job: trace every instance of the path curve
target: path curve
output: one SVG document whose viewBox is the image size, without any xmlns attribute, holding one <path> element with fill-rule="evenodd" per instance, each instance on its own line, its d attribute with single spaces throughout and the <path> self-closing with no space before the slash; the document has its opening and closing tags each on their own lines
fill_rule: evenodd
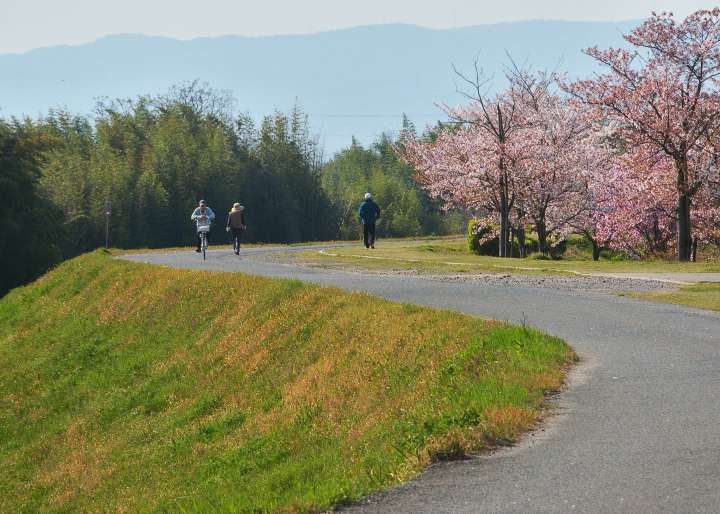
<svg viewBox="0 0 720 514">
<path fill-rule="evenodd" d="M 243 272 L 260 275 L 291 278 L 356 291 L 364 291 L 393 300 L 437 307 L 516 323 L 524 322 L 569 341 L 583 361 L 571 375 L 571 384 L 559 399 L 558 414 L 516 447 L 466 461 L 435 465 L 411 482 L 370 497 L 345 510 L 354 512 L 413 513 L 542 512 L 720 512 L 720 315 L 679 306 L 647 302 L 599 293 L 516 287 L 484 286 L 476 283 L 432 281 L 418 277 L 376 275 L 312 269 L 235 256 L 228 250 L 211 250 L 205 263 L 193 252 L 135 254 L 123 258 L 174 267 Z M 242 250 L 244 256 L 275 251 L 294 251 L 291 247 Z M 299 247 L 304 250 L 323 247 Z"/>
</svg>

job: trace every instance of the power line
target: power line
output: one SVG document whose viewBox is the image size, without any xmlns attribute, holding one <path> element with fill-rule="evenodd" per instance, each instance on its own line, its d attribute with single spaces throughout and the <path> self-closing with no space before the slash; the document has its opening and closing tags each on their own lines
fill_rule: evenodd
<svg viewBox="0 0 720 514">
<path fill-rule="evenodd" d="M 369 113 L 312 113 L 305 112 L 301 113 L 310 117 L 341 118 L 390 118 L 394 119 L 401 118 L 403 114 L 409 118 L 434 118 L 443 117 L 446 113 L 437 113 L 433 114 L 429 113 L 414 113 L 400 112 L 391 114 Z M 257 115 L 265 115 L 268 113 L 262 113 L 255 111 L 243 111 L 247 113 Z"/>
<path fill-rule="evenodd" d="M 307 113 L 308 116 L 313 117 L 342 118 L 399 118 L 404 114 L 409 118 L 416 117 L 438 118 L 443 115 L 439 113 L 435 114 L 419 113 L 411 113 L 388 114 L 341 114 L 319 113 Z"/>
</svg>

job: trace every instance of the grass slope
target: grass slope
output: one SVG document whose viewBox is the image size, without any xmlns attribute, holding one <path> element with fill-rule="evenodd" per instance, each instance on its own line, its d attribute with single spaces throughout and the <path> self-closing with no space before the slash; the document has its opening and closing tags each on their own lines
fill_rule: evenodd
<svg viewBox="0 0 720 514">
<path fill-rule="evenodd" d="M 541 415 L 545 391 L 557 389 L 573 354 L 564 342 L 530 330 L 474 318 L 290 281 L 162 268 L 114 260 L 100 251 L 67 262 L 31 285 L 13 291 L 0 301 L 0 512 L 73 511 L 301 511 L 326 509 L 411 477 L 433 460 L 453 457 L 515 439 Z"/>
</svg>

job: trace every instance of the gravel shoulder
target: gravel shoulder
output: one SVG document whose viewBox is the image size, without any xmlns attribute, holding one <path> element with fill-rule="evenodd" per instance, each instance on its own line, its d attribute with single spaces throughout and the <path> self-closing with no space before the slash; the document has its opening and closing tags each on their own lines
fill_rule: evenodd
<svg viewBox="0 0 720 514">
<path fill-rule="evenodd" d="M 340 263 L 326 264 L 304 259 L 296 252 L 269 252 L 262 254 L 247 254 L 247 259 L 300 267 L 309 269 L 330 270 L 364 275 L 379 276 L 421 277 L 428 280 L 448 282 L 464 282 L 503 287 L 533 287 L 555 289 L 569 291 L 587 291 L 613 293 L 624 292 L 649 292 L 673 290 L 678 287 L 679 275 L 672 276 L 674 280 L 666 280 L 662 276 L 657 280 L 650 274 L 636 274 L 639 276 L 628 276 L 624 274 L 575 274 L 563 273 L 531 274 L 527 273 L 517 274 L 500 272 L 494 273 L 431 273 L 410 269 L 390 269 L 386 270 L 366 269 Z M 711 273 L 698 275 L 716 275 Z"/>
</svg>

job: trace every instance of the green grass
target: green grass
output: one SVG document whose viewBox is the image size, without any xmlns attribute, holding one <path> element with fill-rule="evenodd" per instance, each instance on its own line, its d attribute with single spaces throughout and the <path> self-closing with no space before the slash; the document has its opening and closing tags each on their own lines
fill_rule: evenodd
<svg viewBox="0 0 720 514">
<path fill-rule="evenodd" d="M 629 293 L 631 296 L 654 301 L 684 305 L 697 308 L 720 312 L 720 284 L 716 283 L 700 283 L 680 288 L 674 291 L 664 292 Z"/>
<path fill-rule="evenodd" d="M 111 249 L 112 253 L 116 255 L 126 255 L 152 253 L 161 253 L 187 251 L 194 251 L 195 246 L 191 245 L 183 246 L 152 248 L 120 249 L 115 248 Z M 317 244 L 332 244 L 333 242 L 314 243 L 310 242 L 285 244 L 277 243 L 241 243 L 242 248 L 282 247 L 307 246 Z M 232 243 L 222 240 L 222 242 L 212 241 L 209 247 L 210 250 L 223 249 L 232 249 Z M 219 240 L 222 236 L 218 235 Z"/>
<path fill-rule="evenodd" d="M 433 461 L 456 457 L 514 440 L 537 421 L 546 407 L 543 393 L 560 388 L 565 368 L 575 357 L 565 342 L 528 329 L 286 280 L 170 269 L 115 260 L 101 250 L 66 262 L 31 285 L 11 291 L 0 303 L 0 512 L 316 511 L 326 509 L 410 478 Z"/>
<path fill-rule="evenodd" d="M 329 266 L 336 265 L 350 265 L 366 269 L 413 269 L 426 272 L 460 272 L 553 273 L 576 272 L 586 273 L 597 272 L 663 272 L 668 273 L 695 272 L 720 272 L 720 262 L 681 263 L 661 260 L 603 260 L 595 262 L 591 260 L 580 259 L 547 260 L 514 258 L 506 259 L 497 257 L 473 255 L 468 252 L 464 241 L 437 241 L 432 243 L 407 241 L 380 240 L 374 250 L 366 250 L 359 245 L 355 247 L 346 247 L 328 250 L 325 255 L 314 252 L 305 252 L 301 257 Z"/>
<path fill-rule="evenodd" d="M 326 241 L 309 241 L 290 243 L 242 243 L 242 248 L 283 247 L 296 247 L 340 244 L 338 245 L 352 244 L 354 241 L 331 240 Z M 156 248 L 120 249 L 115 248 L 111 250 L 114 254 L 122 255 L 146 253 L 160 253 L 182 251 L 191 251 L 195 248 L 192 244 L 185 246 L 180 246 Z M 219 228 L 218 232 L 211 242 L 209 249 L 232 249 L 232 245 L 223 234 Z M 426 236 L 422 238 L 422 242 L 433 241 L 456 241 L 459 236 Z M 391 238 L 392 242 L 418 243 L 418 237 L 404 237 L 402 238 Z"/>
</svg>

